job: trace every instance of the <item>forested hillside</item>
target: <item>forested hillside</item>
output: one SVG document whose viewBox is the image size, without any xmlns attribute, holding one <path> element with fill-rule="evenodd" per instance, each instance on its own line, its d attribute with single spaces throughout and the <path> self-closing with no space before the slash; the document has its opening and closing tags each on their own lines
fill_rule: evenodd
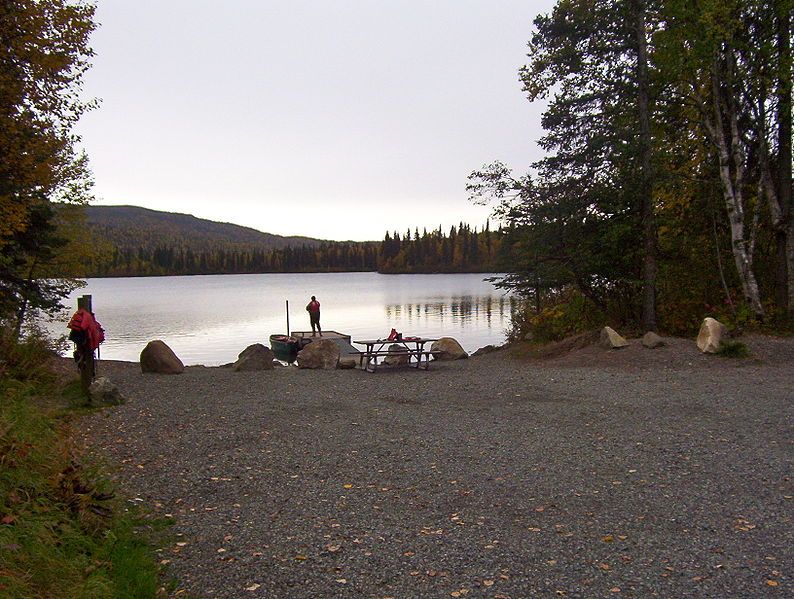
<svg viewBox="0 0 794 599">
<path fill-rule="evenodd" d="M 297 272 L 379 271 L 384 273 L 489 272 L 495 270 L 500 246 L 498 232 L 492 232 L 487 224 L 480 232 L 463 223 L 444 234 L 440 228 L 431 232 L 387 233 L 382 242 L 327 241 L 303 237 L 283 237 L 228 223 L 219 223 L 184 214 L 174 214 L 130 206 L 84 207 L 84 229 L 90 239 L 94 251 L 81 251 L 82 259 L 67 266 L 70 276 L 131 276 Z M 75 230 L 74 214 L 65 228 Z"/>
<path fill-rule="evenodd" d="M 166 239 L 170 245 L 190 248 L 193 252 L 225 248 L 248 248 L 252 246 L 271 249 L 303 245 L 312 246 L 319 244 L 321 240 L 296 236 L 286 237 L 263 232 L 251 228 L 229 223 L 224 223 L 198 218 L 193 215 L 158 211 L 135 206 L 86 206 L 84 210 L 87 223 L 93 236 L 103 239 L 122 249 L 153 249 L 161 246 Z"/>
</svg>

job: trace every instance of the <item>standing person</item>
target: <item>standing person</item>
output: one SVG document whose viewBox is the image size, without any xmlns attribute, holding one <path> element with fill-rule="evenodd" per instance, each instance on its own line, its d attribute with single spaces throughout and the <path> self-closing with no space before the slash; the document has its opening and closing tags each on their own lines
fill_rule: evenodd
<svg viewBox="0 0 794 599">
<path fill-rule="evenodd" d="M 310 318 L 310 322 L 312 330 L 312 337 L 316 336 L 315 327 L 317 332 L 319 332 L 320 337 L 322 337 L 322 332 L 320 326 L 320 302 L 316 300 L 316 296 L 311 296 L 311 300 L 305 309 L 309 312 Z"/>
</svg>

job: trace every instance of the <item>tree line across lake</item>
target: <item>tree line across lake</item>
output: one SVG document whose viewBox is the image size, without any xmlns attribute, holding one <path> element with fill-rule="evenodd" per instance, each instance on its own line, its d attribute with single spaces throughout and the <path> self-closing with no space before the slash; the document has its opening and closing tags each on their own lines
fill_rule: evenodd
<svg viewBox="0 0 794 599">
<path fill-rule="evenodd" d="M 427 273 L 492 272 L 497 268 L 502 231 L 491 231 L 488 224 L 481 230 L 462 223 L 443 233 L 441 228 L 431 231 L 388 232 L 382 242 L 323 242 L 278 248 L 220 246 L 212 248 L 193 248 L 182 245 L 160 244 L 116 247 L 106 241 L 95 245 L 99 249 L 88 253 L 81 261 L 72 265 L 69 275 L 91 277 L 216 274 L 376 271 L 386 273 Z"/>
</svg>

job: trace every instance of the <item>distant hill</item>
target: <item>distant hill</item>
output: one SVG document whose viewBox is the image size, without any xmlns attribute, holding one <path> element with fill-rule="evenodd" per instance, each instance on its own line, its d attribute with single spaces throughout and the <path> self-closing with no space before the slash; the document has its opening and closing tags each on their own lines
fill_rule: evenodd
<svg viewBox="0 0 794 599">
<path fill-rule="evenodd" d="M 201 219 L 188 214 L 163 212 L 135 206 L 86 206 L 85 213 L 91 232 L 95 239 L 107 242 L 119 249 L 151 249 L 164 246 L 188 248 L 195 252 L 207 251 L 221 248 L 235 250 L 256 248 L 261 250 L 282 249 L 286 247 L 313 246 L 320 244 L 323 240 L 298 236 L 287 237 L 263 232 L 247 227 Z"/>
<path fill-rule="evenodd" d="M 210 221 L 186 214 L 164 212 L 133 206 L 86 206 L 84 212 L 88 239 L 81 235 L 82 241 L 87 241 L 92 249 L 84 253 L 80 263 L 64 275 L 92 277 L 290 272 L 376 271 L 380 242 L 327 241 L 303 236 L 280 236 L 233 224 Z"/>
</svg>

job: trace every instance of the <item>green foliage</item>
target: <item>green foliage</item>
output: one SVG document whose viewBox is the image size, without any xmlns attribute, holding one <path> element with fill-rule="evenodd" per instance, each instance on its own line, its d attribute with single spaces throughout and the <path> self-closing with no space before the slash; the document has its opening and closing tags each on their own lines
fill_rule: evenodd
<svg viewBox="0 0 794 599">
<path fill-rule="evenodd" d="M 54 391 L 56 378 L 49 367 L 50 361 L 55 354 L 54 345 L 44 334 L 35 329 L 20 340 L 8 330 L 0 328 L 0 379 L 9 384 L 20 386 L 34 385 L 38 388 L 48 392 Z"/>
<path fill-rule="evenodd" d="M 530 43 L 529 63 L 520 72 L 529 100 L 550 97 L 542 122 L 546 134 L 538 143 L 548 152 L 544 158 L 532 165 L 534 175 L 515 178 L 506 166 L 497 162 L 471 174 L 468 188 L 474 201 L 499 200 L 496 213 L 507 221 L 508 277 L 503 280 L 503 286 L 537 297 L 548 293 L 559 294 L 574 288 L 602 310 L 619 299 L 627 305 L 625 311 L 634 319 L 639 313 L 644 254 L 641 209 L 644 194 L 639 175 L 643 141 L 637 107 L 638 53 L 634 24 L 637 10 L 632 3 L 616 0 L 598 3 L 579 1 L 559 2 L 551 14 L 538 16 Z"/>
<path fill-rule="evenodd" d="M 790 20 L 793 1 L 712 2 L 613 0 L 597 3 L 580 0 L 559 0 L 550 14 L 537 16 L 529 47 L 529 63 L 519 72 L 529 99 L 550 99 L 542 118 L 545 135 L 538 142 L 548 153 L 521 177 L 498 161 L 471 174 L 468 189 L 475 202 L 495 201 L 494 214 L 504 221 L 500 285 L 528 298 L 528 310 L 553 313 L 562 298 L 584 296 L 611 321 L 638 331 L 647 320 L 648 290 L 656 291 L 658 327 L 675 334 L 689 334 L 706 312 L 718 312 L 741 326 L 757 326 L 758 316 L 766 313 L 773 297 L 783 307 L 788 276 L 794 276 L 793 253 L 786 270 L 785 242 L 794 234 L 791 200 L 791 83 Z M 642 107 L 647 103 L 650 137 L 643 130 Z M 642 40 L 647 42 L 647 74 L 642 67 Z M 729 191 L 736 201 L 725 200 Z"/>
<path fill-rule="evenodd" d="M 567 337 L 602 327 L 606 321 L 606 315 L 583 295 L 575 292 L 569 292 L 563 296 L 547 299 L 545 307 L 538 312 L 530 309 L 526 309 L 515 312 L 512 316 L 509 337 L 512 341 L 519 341 L 529 337 L 535 343 L 547 343 L 561 340 Z"/>
<path fill-rule="evenodd" d="M 749 350 L 744 343 L 734 340 L 727 340 L 722 342 L 720 347 L 716 354 L 722 357 L 729 358 L 747 358 L 750 354 Z"/>
<path fill-rule="evenodd" d="M 156 597 L 159 593 L 158 568 L 146 535 L 139 534 L 152 524 L 127 512 L 119 499 L 114 499 L 109 483 L 96 467 L 85 465 L 72 445 L 68 419 L 54 417 L 43 410 L 44 397 L 54 391 L 54 376 L 41 368 L 34 368 L 35 362 L 45 363 L 50 349 L 37 338 L 11 348 L 11 341 L 4 340 L 2 357 L 4 372 L 0 380 L 0 564 L 0 595 L 9 599 L 27 599 L 31 597 L 57 597 L 61 599 L 103 599 Z"/>
<path fill-rule="evenodd" d="M 79 96 L 82 78 L 88 67 L 92 52 L 88 46 L 88 39 L 95 26 L 93 21 L 94 7 L 90 4 L 65 0 L 19 0 L 3 3 L 0 9 L 0 114 L 0 319 L 12 320 L 17 335 L 28 310 L 39 309 L 49 312 L 59 308 L 61 299 L 73 289 L 71 282 L 50 279 L 46 270 L 66 242 L 58 234 L 52 203 L 59 201 L 81 203 L 89 200 L 91 183 L 85 156 L 78 153 L 73 128 L 80 116 L 93 105 L 83 102 Z"/>
</svg>

